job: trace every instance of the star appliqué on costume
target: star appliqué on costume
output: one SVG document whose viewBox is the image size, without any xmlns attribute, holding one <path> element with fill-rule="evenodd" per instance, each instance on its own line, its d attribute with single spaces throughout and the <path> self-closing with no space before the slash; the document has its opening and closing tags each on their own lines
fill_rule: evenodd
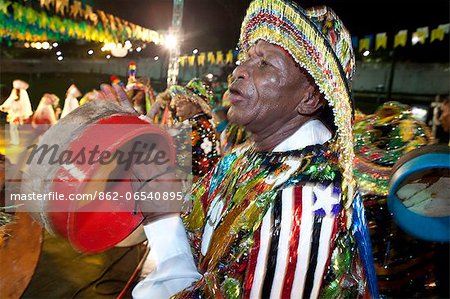
<svg viewBox="0 0 450 299">
<path fill-rule="evenodd" d="M 312 208 L 315 214 L 320 216 L 331 215 L 336 216 L 340 211 L 340 197 L 341 193 L 340 189 L 332 184 L 331 184 L 326 187 L 321 185 L 314 187 L 313 195 L 314 203 Z"/>
</svg>

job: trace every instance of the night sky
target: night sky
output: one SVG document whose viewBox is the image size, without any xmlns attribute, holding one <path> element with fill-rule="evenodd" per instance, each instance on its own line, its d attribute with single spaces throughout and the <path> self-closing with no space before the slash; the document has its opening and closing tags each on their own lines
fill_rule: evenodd
<svg viewBox="0 0 450 299">
<path fill-rule="evenodd" d="M 339 1 L 335 0 L 309 1 L 297 1 L 304 9 L 316 5 L 326 5 L 331 7 L 343 21 L 351 34 L 362 37 L 367 34 L 375 34 L 381 32 L 385 32 L 392 37 L 400 30 L 405 29 L 412 33 L 417 27 L 430 26 L 430 30 L 440 24 L 449 23 L 449 1 L 401 1 L 397 0 L 385 1 L 362 0 L 358 1 Z M 185 0 L 184 17 L 183 21 L 184 39 L 181 52 L 188 53 L 195 47 L 202 51 L 231 49 L 237 44 L 241 22 L 245 14 L 246 9 L 251 1 L 247 0 Z M 172 6 L 172 0 L 125 0 L 91 1 L 92 5 L 96 8 L 101 9 L 148 28 L 158 30 L 164 30 L 170 27 Z M 431 48 L 442 48 L 442 43 L 440 46 Z M 425 52 L 418 55 L 428 55 Z M 444 47 L 448 48 L 448 43 Z"/>
</svg>

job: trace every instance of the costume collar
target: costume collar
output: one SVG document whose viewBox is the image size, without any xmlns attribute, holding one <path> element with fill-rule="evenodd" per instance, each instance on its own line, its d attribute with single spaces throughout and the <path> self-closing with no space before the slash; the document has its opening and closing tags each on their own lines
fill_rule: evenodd
<svg viewBox="0 0 450 299">
<path fill-rule="evenodd" d="M 322 144 L 329 140 L 332 136 L 330 132 L 324 124 L 318 120 L 314 119 L 307 122 L 303 125 L 294 133 L 279 144 L 275 148 L 272 152 L 282 152 L 294 150 L 301 149 L 307 146 L 317 144 Z"/>
</svg>

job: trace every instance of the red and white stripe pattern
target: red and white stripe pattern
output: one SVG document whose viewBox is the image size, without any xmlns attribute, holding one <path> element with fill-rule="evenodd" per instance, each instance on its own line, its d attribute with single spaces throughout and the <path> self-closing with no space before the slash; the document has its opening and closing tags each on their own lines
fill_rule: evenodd
<svg viewBox="0 0 450 299">
<path fill-rule="evenodd" d="M 264 217 L 261 227 L 255 234 L 255 242 L 249 256 L 249 263 L 244 284 L 244 297 L 253 298 L 317 298 L 319 293 L 323 278 L 328 262 L 332 245 L 336 232 L 336 217 L 331 213 L 324 216 L 317 216 L 313 209 L 315 188 L 321 187 L 310 185 L 286 188 L 281 192 Z"/>
</svg>

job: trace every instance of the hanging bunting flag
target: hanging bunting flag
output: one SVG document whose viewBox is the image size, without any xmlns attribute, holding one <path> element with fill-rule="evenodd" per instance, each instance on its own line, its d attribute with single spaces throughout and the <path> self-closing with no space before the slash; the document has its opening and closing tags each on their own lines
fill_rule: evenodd
<svg viewBox="0 0 450 299">
<path fill-rule="evenodd" d="M 53 4 L 53 0 L 40 0 L 40 5 L 43 9 L 44 7 L 48 10 L 50 9 L 50 5 Z"/>
<path fill-rule="evenodd" d="M 370 39 L 366 37 L 367 38 L 360 39 L 359 42 L 359 52 L 362 52 L 366 50 L 370 50 Z"/>
<path fill-rule="evenodd" d="M 429 31 L 428 27 L 419 27 L 421 28 L 417 28 L 417 29 L 412 35 L 412 45 L 416 45 L 417 43 L 424 44 L 429 35 Z"/>
<path fill-rule="evenodd" d="M 229 50 L 226 55 L 226 63 L 229 64 L 233 63 L 233 55 L 232 50 Z"/>
<path fill-rule="evenodd" d="M 188 56 L 188 64 L 189 66 L 193 66 L 195 63 L 195 57 L 197 56 L 193 55 L 189 55 L 191 56 Z"/>
<path fill-rule="evenodd" d="M 443 29 L 438 26 L 438 27 L 432 30 L 431 35 L 430 41 L 431 43 L 435 41 L 436 40 L 443 41 L 445 33 Z"/>
<path fill-rule="evenodd" d="M 107 15 L 109 19 L 110 28 L 114 31 L 116 30 L 115 19 L 113 15 L 109 14 L 107 14 Z"/>
<path fill-rule="evenodd" d="M 206 54 L 203 52 L 199 54 L 198 57 L 198 65 L 200 66 L 204 66 L 205 64 Z"/>
<path fill-rule="evenodd" d="M 407 38 L 407 30 L 401 30 L 395 35 L 394 40 L 394 48 L 396 48 L 400 46 L 404 47 L 406 46 Z"/>
<path fill-rule="evenodd" d="M 185 65 L 188 58 L 188 56 L 181 56 L 180 58 L 180 62 L 179 60 L 181 67 L 185 67 L 183 66 Z"/>
<path fill-rule="evenodd" d="M 119 31 L 123 31 L 123 29 L 122 20 L 120 18 L 116 17 L 115 16 L 115 21 L 118 29 Z"/>
<path fill-rule="evenodd" d="M 73 4 L 70 5 L 69 13 L 72 17 L 77 18 L 81 13 L 82 6 L 80 1 L 73 1 Z"/>
<path fill-rule="evenodd" d="M 86 5 L 84 10 L 84 14 L 83 15 L 84 19 L 88 20 L 93 11 L 92 12 L 92 7 L 88 5 Z"/>
<path fill-rule="evenodd" d="M 443 29 L 446 34 L 448 34 L 450 29 L 450 24 L 448 23 L 446 24 L 442 24 L 438 26 L 438 27 Z"/>
<path fill-rule="evenodd" d="M 431 35 L 430 40 L 431 43 L 436 40 L 443 41 L 444 39 L 445 34 L 448 34 L 450 24 L 444 24 L 440 25 L 431 31 Z"/>
<path fill-rule="evenodd" d="M 106 12 L 104 12 L 100 10 L 98 10 L 97 13 L 100 19 L 103 24 L 107 24 L 109 20 L 105 13 Z"/>
<path fill-rule="evenodd" d="M 13 3 L 12 5 L 14 13 L 14 20 L 20 21 L 21 23 L 24 13 L 24 11 L 23 6 L 17 3 Z"/>
<path fill-rule="evenodd" d="M 375 50 L 377 50 L 381 48 L 386 49 L 387 47 L 387 36 L 385 32 L 383 33 L 379 33 L 376 35 Z"/>
<path fill-rule="evenodd" d="M 63 15 L 65 14 L 65 10 L 69 5 L 69 1 L 67 0 L 55 0 L 55 12 L 58 14 Z"/>
<path fill-rule="evenodd" d="M 224 59 L 222 51 L 217 51 L 216 54 L 216 63 L 219 64 L 223 63 L 224 61 Z"/>
<path fill-rule="evenodd" d="M 9 1 L 0 0 L 0 11 L 6 15 L 7 13 L 8 15 L 8 10 L 7 10 L 9 6 L 12 3 Z"/>
<path fill-rule="evenodd" d="M 31 24 L 35 24 L 37 21 L 38 17 L 36 11 L 30 8 L 26 8 L 25 17 L 26 21 Z"/>
<path fill-rule="evenodd" d="M 215 63 L 215 56 L 213 52 L 208 52 L 207 55 L 207 62 L 213 64 Z"/>
</svg>

